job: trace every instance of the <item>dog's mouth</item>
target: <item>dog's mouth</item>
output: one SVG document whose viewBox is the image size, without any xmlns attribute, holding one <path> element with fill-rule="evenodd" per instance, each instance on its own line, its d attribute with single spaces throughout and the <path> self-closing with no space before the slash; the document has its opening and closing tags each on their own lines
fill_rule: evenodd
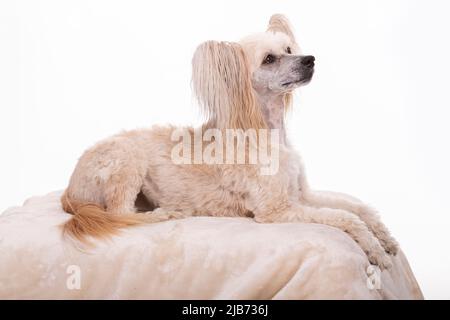
<svg viewBox="0 0 450 320">
<path fill-rule="evenodd" d="M 311 80 L 314 73 L 314 71 L 313 69 L 311 70 L 305 74 L 303 74 L 300 78 L 296 80 L 290 81 L 283 83 L 282 84 L 283 87 L 293 87 L 309 83 Z"/>
<path fill-rule="evenodd" d="M 312 76 L 308 77 L 305 77 L 298 80 L 294 81 L 287 82 L 282 84 L 283 87 L 293 87 L 299 85 L 306 84 L 310 82 L 312 78 Z"/>
<path fill-rule="evenodd" d="M 282 86 L 287 87 L 298 85 L 305 83 L 310 81 L 311 79 L 308 80 L 304 79 L 299 79 L 299 80 L 287 82 L 282 84 Z"/>
</svg>

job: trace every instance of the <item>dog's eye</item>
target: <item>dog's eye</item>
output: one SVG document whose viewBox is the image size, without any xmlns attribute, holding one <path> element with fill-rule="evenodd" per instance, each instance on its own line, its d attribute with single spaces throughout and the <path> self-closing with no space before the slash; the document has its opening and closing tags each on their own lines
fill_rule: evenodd
<svg viewBox="0 0 450 320">
<path fill-rule="evenodd" d="M 263 61 L 263 64 L 270 64 L 274 62 L 275 62 L 275 56 L 271 54 L 270 54 L 268 55 L 267 55 Z"/>
<path fill-rule="evenodd" d="M 289 54 L 293 53 L 291 51 L 291 48 L 289 47 L 287 47 L 286 50 L 287 53 Z"/>
</svg>

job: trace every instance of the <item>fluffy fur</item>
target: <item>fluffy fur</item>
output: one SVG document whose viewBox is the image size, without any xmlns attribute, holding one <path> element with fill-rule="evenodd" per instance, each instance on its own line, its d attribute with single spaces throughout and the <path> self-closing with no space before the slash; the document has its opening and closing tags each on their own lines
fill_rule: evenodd
<svg viewBox="0 0 450 320">
<path fill-rule="evenodd" d="M 100 142 L 85 152 L 76 166 L 62 200 L 64 210 L 75 216 L 64 225 L 64 233 L 83 241 L 88 241 L 89 237 L 108 237 L 123 227 L 191 216 L 240 216 L 251 217 L 260 223 L 283 222 L 308 222 L 325 224 L 339 228 L 351 235 L 366 253 L 370 262 L 383 268 L 390 267 L 390 258 L 386 253 L 397 253 L 397 244 L 372 208 L 352 197 L 336 193 L 314 191 L 309 188 L 300 158 L 289 144 L 284 128 L 284 117 L 287 106 L 292 102 L 292 90 L 310 81 L 314 70 L 314 57 L 301 55 L 290 24 L 283 15 L 273 15 L 270 20 L 267 31 L 242 39 L 239 43 L 208 41 L 198 47 L 193 58 L 193 91 L 207 119 L 201 128 L 184 128 L 193 136 L 209 128 L 215 128 L 221 131 L 228 129 L 280 129 L 279 169 L 275 175 L 265 176 L 259 173 L 260 164 L 175 164 L 171 158 L 171 153 L 176 144 L 170 137 L 175 127 L 154 127 L 150 129 L 124 132 Z M 147 212 L 139 214 L 135 204 L 138 196 L 145 198 L 150 204 Z M 198 141 L 192 140 L 193 147 L 207 147 L 212 142 Z"/>
</svg>

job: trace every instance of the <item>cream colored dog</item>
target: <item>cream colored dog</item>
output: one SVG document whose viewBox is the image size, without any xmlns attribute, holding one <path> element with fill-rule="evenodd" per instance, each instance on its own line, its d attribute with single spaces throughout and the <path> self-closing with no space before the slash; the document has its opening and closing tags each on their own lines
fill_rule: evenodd
<svg viewBox="0 0 450 320">
<path fill-rule="evenodd" d="M 76 166 L 62 200 L 64 210 L 75 215 L 64 226 L 65 233 L 86 242 L 86 236 L 103 237 L 113 234 L 121 227 L 192 216 L 253 217 L 255 221 L 263 223 L 282 222 L 302 222 L 319 223 L 337 227 L 351 235 L 366 253 L 370 262 L 384 269 L 390 265 L 390 258 L 386 253 L 397 254 L 397 244 L 379 218 L 374 210 L 357 199 L 338 193 L 313 191 L 309 188 L 299 156 L 289 145 L 284 128 L 284 112 L 291 102 L 293 90 L 311 80 L 314 70 L 314 56 L 299 55 L 299 49 L 287 19 L 281 15 L 273 15 L 266 32 L 245 38 L 238 43 L 208 41 L 198 47 L 193 58 L 193 86 L 194 92 L 208 119 L 201 128 L 183 128 L 193 137 L 214 128 L 216 133 L 224 133 L 231 128 L 241 132 L 252 130 L 259 138 L 264 129 L 278 130 L 279 139 L 271 142 L 272 154 L 277 154 L 278 165 L 275 174 L 261 175 L 262 162 L 250 163 L 248 153 L 244 164 L 228 163 L 199 163 L 187 164 L 174 162 L 173 153 L 179 142 L 173 140 L 173 133 L 181 128 L 169 127 L 156 127 L 146 130 L 127 131 L 100 142 L 85 152 Z M 142 195 L 155 210 L 145 213 L 137 213 L 136 202 L 138 195 Z M 206 139 L 189 141 L 190 146 L 203 150 L 217 141 L 217 137 Z M 244 149 L 249 153 L 259 140 L 243 136 L 250 141 Z M 228 152 L 229 145 L 215 150 L 212 155 Z M 192 153 L 183 157 L 191 161 Z"/>
</svg>

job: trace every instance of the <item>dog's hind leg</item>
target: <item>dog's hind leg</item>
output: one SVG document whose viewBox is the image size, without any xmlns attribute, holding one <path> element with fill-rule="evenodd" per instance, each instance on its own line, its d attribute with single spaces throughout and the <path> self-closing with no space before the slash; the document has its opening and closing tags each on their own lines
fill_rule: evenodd
<svg viewBox="0 0 450 320">
<path fill-rule="evenodd" d="M 132 213 L 137 211 L 135 204 L 137 197 L 141 190 L 142 184 L 142 177 L 138 174 L 129 170 L 122 170 L 115 174 L 111 175 L 104 189 L 104 196 L 106 211 L 115 214 Z"/>
<path fill-rule="evenodd" d="M 171 220 L 187 218 L 192 216 L 192 214 L 185 212 L 171 210 L 167 210 L 162 208 L 156 208 L 155 210 L 142 213 L 146 215 L 146 222 L 149 223 L 155 223 L 167 221 Z"/>
<path fill-rule="evenodd" d="M 181 219 L 188 215 L 174 211 L 158 209 L 144 213 L 136 213 L 135 201 L 140 189 L 137 179 L 133 180 L 122 179 L 116 175 L 114 179 L 110 179 L 111 185 L 107 185 L 105 196 L 105 205 L 80 201 L 72 198 L 65 192 L 61 199 L 64 210 L 69 213 L 73 214 L 72 218 L 63 224 L 63 230 L 64 233 L 87 244 L 92 244 L 89 237 L 98 238 L 107 238 L 119 232 L 119 230 L 127 227 L 160 222 L 175 219 Z"/>
<path fill-rule="evenodd" d="M 124 175 L 117 174 L 111 177 L 110 182 L 106 189 L 105 201 L 107 211 L 114 214 L 122 214 L 137 213 L 137 209 L 135 205 L 138 195 L 141 191 L 142 187 L 142 178 L 138 175 L 130 175 L 129 171 Z M 154 223 L 177 219 L 180 219 L 192 216 L 190 213 L 164 209 L 165 208 L 157 208 L 153 210 L 139 213 L 140 216 L 145 215 L 145 223 Z"/>
</svg>

